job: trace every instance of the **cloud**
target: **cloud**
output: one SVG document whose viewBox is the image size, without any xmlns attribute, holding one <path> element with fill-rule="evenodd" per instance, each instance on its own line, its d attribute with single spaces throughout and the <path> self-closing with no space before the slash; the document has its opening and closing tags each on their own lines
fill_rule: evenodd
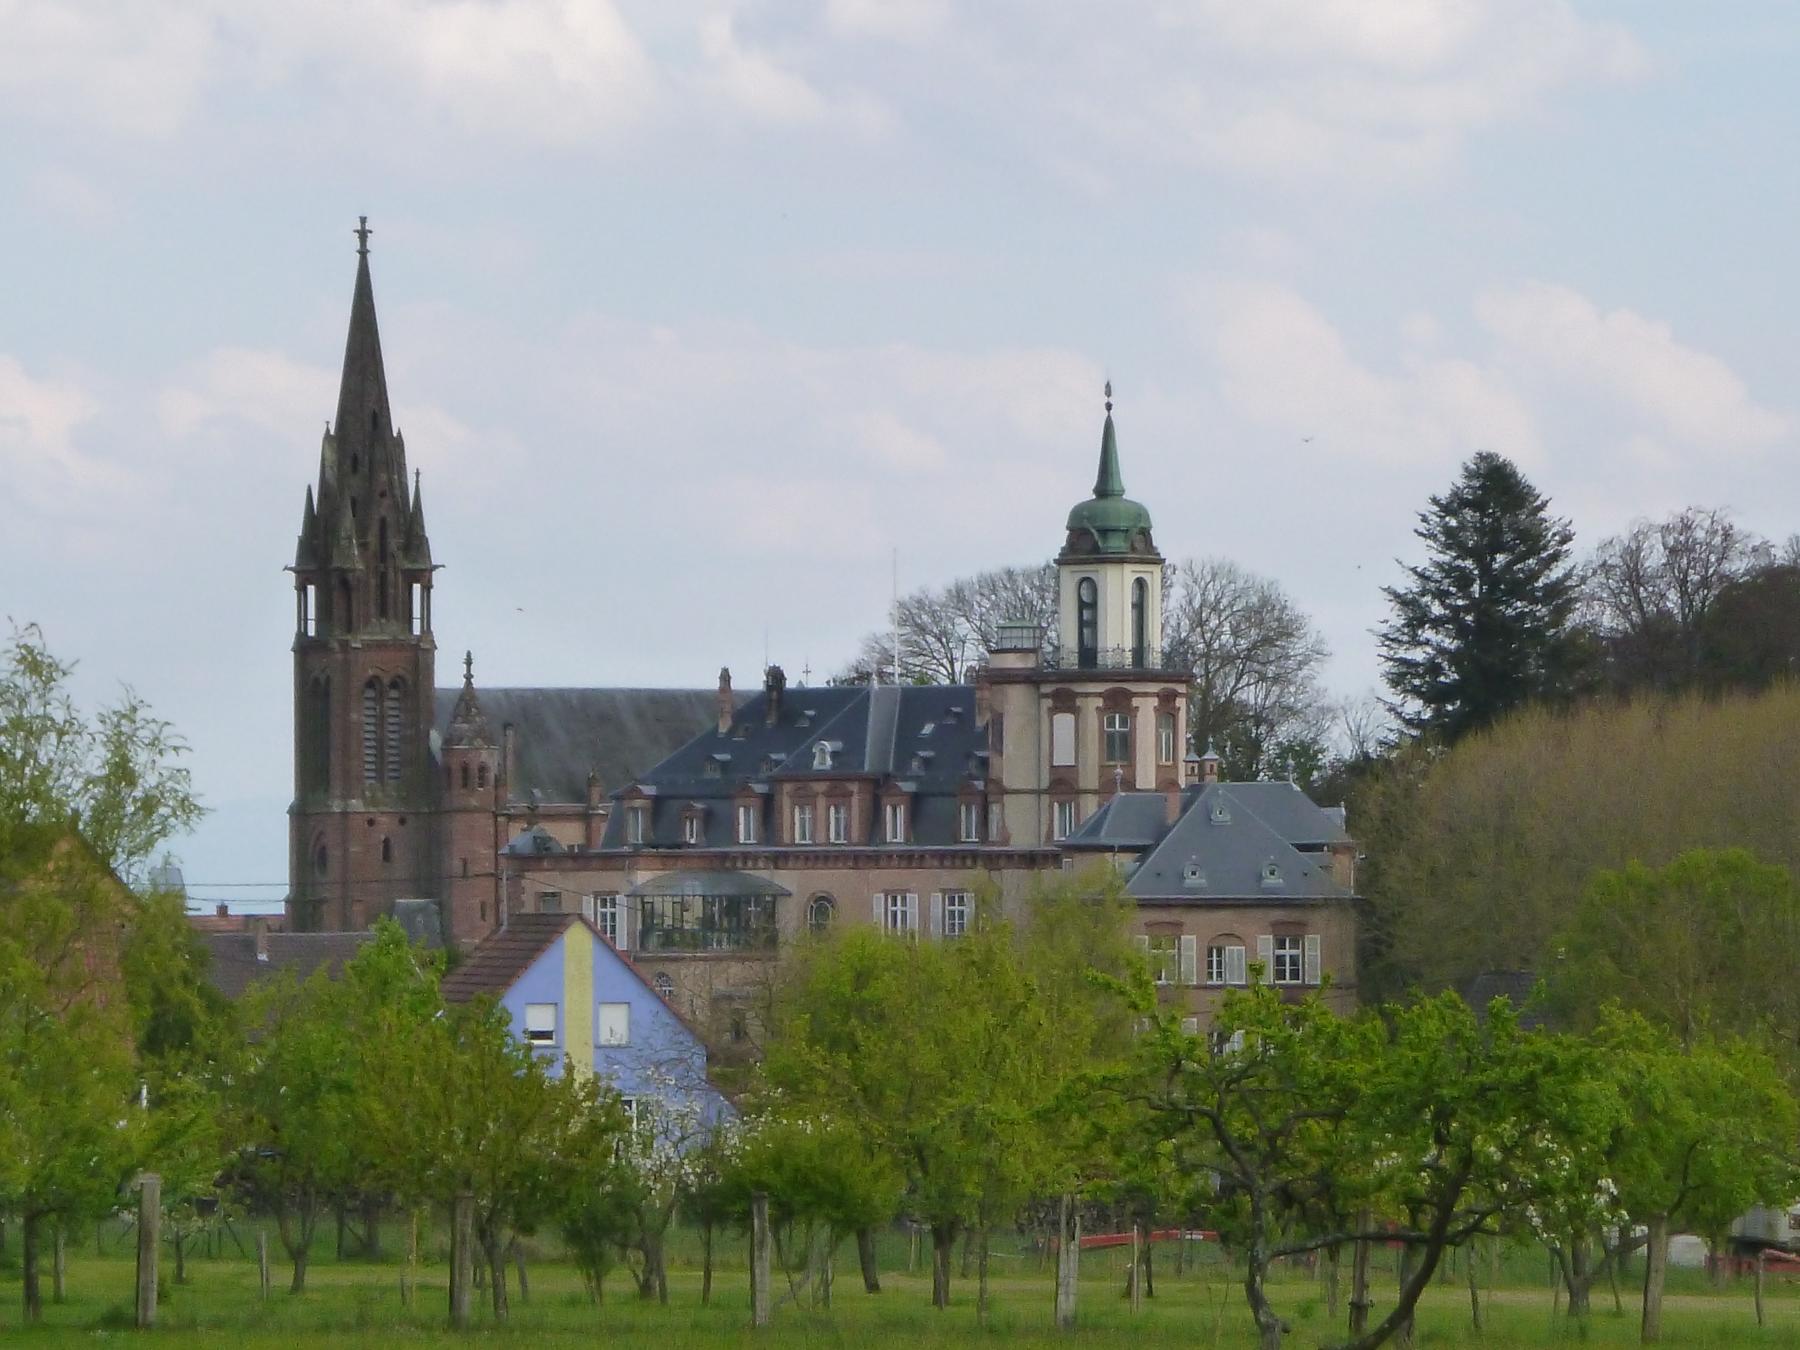
<svg viewBox="0 0 1800 1350">
<path fill-rule="evenodd" d="M 605 136 L 641 117 L 655 94 L 654 69 L 633 34 L 609 0 L 345 0 L 202 0 L 186 6 L 98 3 L 75 0 L 0 0 L 0 95 L 20 118 L 89 126 L 133 139 L 168 139 L 191 124 L 208 99 L 247 95 L 256 110 L 243 124 L 253 126 L 279 104 L 275 92 L 298 92 L 313 118 L 353 115 L 361 121 L 397 109 L 434 127 L 446 119 L 484 137 L 504 136 L 535 144 L 566 145 Z"/>
<path fill-rule="evenodd" d="M 58 516 L 105 505 L 95 495 L 115 492 L 123 486 L 125 477 L 116 467 L 83 451 L 76 443 L 76 432 L 95 417 L 99 406 L 91 393 L 74 379 L 33 377 L 16 358 L 0 353 L 0 475 L 28 510 L 11 512 L 15 526 L 30 523 L 30 511 L 52 512 Z"/>
<path fill-rule="evenodd" d="M 1657 435 L 1703 449 L 1753 449 L 1769 445 L 1791 434 L 1792 418 L 1757 404 L 1742 379 L 1721 359 L 1677 341 L 1669 325 L 1624 307 L 1604 312 L 1592 301 L 1568 287 L 1532 281 L 1514 289 L 1492 289 L 1479 296 L 1474 310 L 1482 326 L 1502 344 L 1504 359 L 1564 389 L 1600 392 L 1611 399 L 1622 416 L 1650 428 Z"/>
<path fill-rule="evenodd" d="M 166 435 L 177 440 L 187 439 L 215 423 L 228 423 L 287 438 L 309 426 L 319 426 L 336 409 L 336 375 L 324 367 L 303 363 L 275 351 L 222 347 L 196 361 L 160 393 L 157 400 L 159 422 Z"/>
<path fill-rule="evenodd" d="M 1216 367 L 1222 397 L 1251 421 L 1313 439 L 1326 452 L 1380 462 L 1428 462 L 1490 448 L 1530 464 L 1541 457 L 1542 441 L 1533 414 L 1500 373 L 1466 359 L 1405 351 L 1390 371 L 1377 370 L 1357 359 L 1329 318 L 1291 289 L 1267 283 L 1218 283 L 1199 287 L 1191 301 Z"/>
</svg>

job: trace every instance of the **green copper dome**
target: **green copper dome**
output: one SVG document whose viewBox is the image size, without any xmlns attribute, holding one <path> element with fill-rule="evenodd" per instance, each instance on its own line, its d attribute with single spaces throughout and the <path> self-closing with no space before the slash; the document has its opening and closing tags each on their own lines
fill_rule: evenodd
<svg viewBox="0 0 1800 1350">
<path fill-rule="evenodd" d="M 1107 413 L 1104 423 L 1099 467 L 1092 498 L 1075 506 L 1068 516 L 1069 549 L 1104 555 L 1128 554 L 1155 551 L 1150 539 L 1152 521 L 1147 507 L 1124 496 L 1108 383 Z"/>
</svg>

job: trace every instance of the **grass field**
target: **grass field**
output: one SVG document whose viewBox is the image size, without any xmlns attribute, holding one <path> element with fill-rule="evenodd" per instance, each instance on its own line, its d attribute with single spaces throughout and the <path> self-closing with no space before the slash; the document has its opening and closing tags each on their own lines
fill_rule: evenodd
<svg viewBox="0 0 1800 1350">
<path fill-rule="evenodd" d="M 905 1245 L 896 1238 L 883 1245 L 883 1292 L 865 1295 L 846 1244 L 832 1308 L 778 1306 L 773 1335 L 751 1332 L 741 1243 L 728 1243 L 710 1307 L 699 1303 L 700 1277 L 684 1234 L 671 1265 L 669 1306 L 639 1302 L 623 1271 L 610 1279 L 603 1306 L 591 1305 L 573 1269 L 544 1255 L 530 1263 L 530 1301 L 514 1305 L 507 1327 L 492 1326 L 484 1304 L 478 1334 L 529 1345 L 589 1344 L 597 1339 L 666 1350 L 770 1343 L 852 1347 L 896 1345 L 928 1338 L 935 1344 L 1068 1344 L 1051 1330 L 1051 1285 L 1030 1254 L 1008 1250 L 996 1257 L 991 1326 L 976 1326 L 973 1281 L 953 1280 L 953 1306 L 942 1314 L 929 1307 L 929 1284 L 923 1275 L 907 1275 Z M 369 1347 L 438 1345 L 464 1340 L 445 1329 L 446 1272 L 441 1260 L 424 1265 L 418 1303 L 410 1313 L 400 1305 L 398 1263 L 331 1261 L 324 1236 L 304 1296 L 287 1295 L 285 1267 L 275 1265 L 275 1292 L 266 1304 L 259 1299 L 255 1262 L 237 1255 L 189 1258 L 189 1284 L 167 1288 L 155 1339 L 172 1345 Z M 1160 1253 L 1156 1296 L 1135 1316 L 1120 1295 L 1123 1257 L 1115 1250 L 1084 1255 L 1078 1345 L 1231 1349 L 1255 1344 L 1235 1273 L 1214 1249 L 1205 1251 L 1179 1276 L 1166 1253 Z M 1462 1281 L 1434 1286 L 1420 1312 L 1419 1346 L 1481 1345 L 1496 1350 L 1566 1344 L 1635 1345 L 1637 1309 L 1629 1286 L 1619 1315 L 1605 1285 L 1596 1291 L 1593 1313 L 1581 1325 L 1552 1312 L 1547 1269 L 1538 1253 L 1509 1255 L 1488 1298 L 1487 1331 L 1476 1341 Z M 67 1302 L 52 1306 L 46 1270 L 44 1324 L 21 1330 L 16 1243 L 0 1259 L 0 1335 L 33 1346 L 89 1346 L 129 1335 L 134 1272 L 125 1239 L 115 1254 L 70 1251 Z M 1665 1344 L 1681 1347 L 1794 1347 L 1800 1350 L 1800 1287 L 1771 1276 L 1766 1291 L 1767 1327 L 1756 1326 L 1748 1281 L 1718 1292 L 1696 1272 L 1673 1271 L 1665 1316 Z M 1323 1286 L 1297 1270 L 1276 1284 L 1277 1305 L 1293 1320 L 1295 1346 L 1319 1346 L 1342 1328 L 1326 1318 Z M 1392 1303 L 1392 1267 L 1376 1274 L 1377 1316 Z"/>
</svg>

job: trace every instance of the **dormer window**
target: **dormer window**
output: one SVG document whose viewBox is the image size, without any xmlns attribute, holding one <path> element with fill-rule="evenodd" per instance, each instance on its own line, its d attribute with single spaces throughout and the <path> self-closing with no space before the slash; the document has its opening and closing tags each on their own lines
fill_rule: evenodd
<svg viewBox="0 0 1800 1350">
<path fill-rule="evenodd" d="M 730 757 L 714 755 L 708 757 L 703 768 L 704 777 L 715 779 L 722 777 L 725 763 Z"/>
<path fill-rule="evenodd" d="M 683 839 L 685 844 L 692 846 L 700 845 L 703 841 L 702 824 L 702 817 L 699 811 L 690 810 L 683 816 Z"/>
<path fill-rule="evenodd" d="M 927 721 L 921 728 L 919 734 L 922 737 L 928 737 L 933 733 L 936 724 L 932 721 Z"/>
<path fill-rule="evenodd" d="M 832 767 L 832 750 L 829 742 L 819 741 L 813 746 L 813 770 L 818 771 L 829 771 Z"/>
<path fill-rule="evenodd" d="M 1215 796 L 1210 809 L 1210 818 L 1213 823 L 1229 823 L 1231 818 L 1228 806 L 1222 798 Z"/>
<path fill-rule="evenodd" d="M 648 812 L 646 807 L 639 805 L 633 805 L 626 810 L 626 840 L 629 845 L 640 845 L 645 842 Z"/>
<path fill-rule="evenodd" d="M 907 804 L 901 800 L 887 803 L 885 811 L 886 839 L 888 843 L 905 843 L 907 834 Z"/>
<path fill-rule="evenodd" d="M 1205 885 L 1204 871 L 1197 862 L 1189 862 L 1183 868 L 1183 886 L 1198 887 Z"/>
<path fill-rule="evenodd" d="M 737 841 L 741 844 L 753 844 L 757 842 L 758 806 L 753 803 L 741 803 L 737 809 Z"/>
<path fill-rule="evenodd" d="M 1278 864 L 1271 860 L 1263 865 L 1261 873 L 1261 884 L 1264 890 L 1281 888 L 1283 884 L 1282 872 Z"/>
</svg>

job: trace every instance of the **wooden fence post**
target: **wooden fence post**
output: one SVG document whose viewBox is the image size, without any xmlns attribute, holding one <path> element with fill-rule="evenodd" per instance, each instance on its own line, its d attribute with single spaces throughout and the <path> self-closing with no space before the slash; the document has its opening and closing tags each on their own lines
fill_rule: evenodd
<svg viewBox="0 0 1800 1350">
<path fill-rule="evenodd" d="M 271 1277 L 268 1235 L 266 1229 L 259 1229 L 256 1236 L 256 1247 L 259 1277 L 260 1299 L 266 1302 L 271 1295 Z"/>
<path fill-rule="evenodd" d="M 160 1210 L 160 1176 L 155 1173 L 143 1173 L 140 1178 L 140 1199 L 138 1223 L 136 1304 L 135 1324 L 140 1329 L 149 1329 L 155 1325 L 158 1293 L 157 1264 L 159 1248 Z"/>
<path fill-rule="evenodd" d="M 768 1202 L 766 1193 L 757 1192 L 752 1195 L 751 1275 L 752 1317 L 754 1327 L 761 1328 L 770 1325 L 771 1305 L 770 1237 L 768 1218 Z"/>
<path fill-rule="evenodd" d="M 455 1195 L 451 1209 L 451 1274 L 449 1296 L 451 1326 L 459 1330 L 467 1329 L 470 1321 L 474 1256 L 473 1249 L 474 1197 L 467 1193 Z"/>
<path fill-rule="evenodd" d="M 1075 1195 L 1065 1193 L 1060 1199 L 1055 1294 L 1055 1326 L 1067 1330 L 1075 1327 L 1080 1257 L 1080 1214 Z"/>
<path fill-rule="evenodd" d="M 1131 1232 L 1131 1276 L 1129 1285 L 1131 1311 L 1136 1313 L 1141 1311 L 1143 1294 L 1142 1287 L 1143 1229 L 1140 1221 L 1134 1220 Z"/>
</svg>

